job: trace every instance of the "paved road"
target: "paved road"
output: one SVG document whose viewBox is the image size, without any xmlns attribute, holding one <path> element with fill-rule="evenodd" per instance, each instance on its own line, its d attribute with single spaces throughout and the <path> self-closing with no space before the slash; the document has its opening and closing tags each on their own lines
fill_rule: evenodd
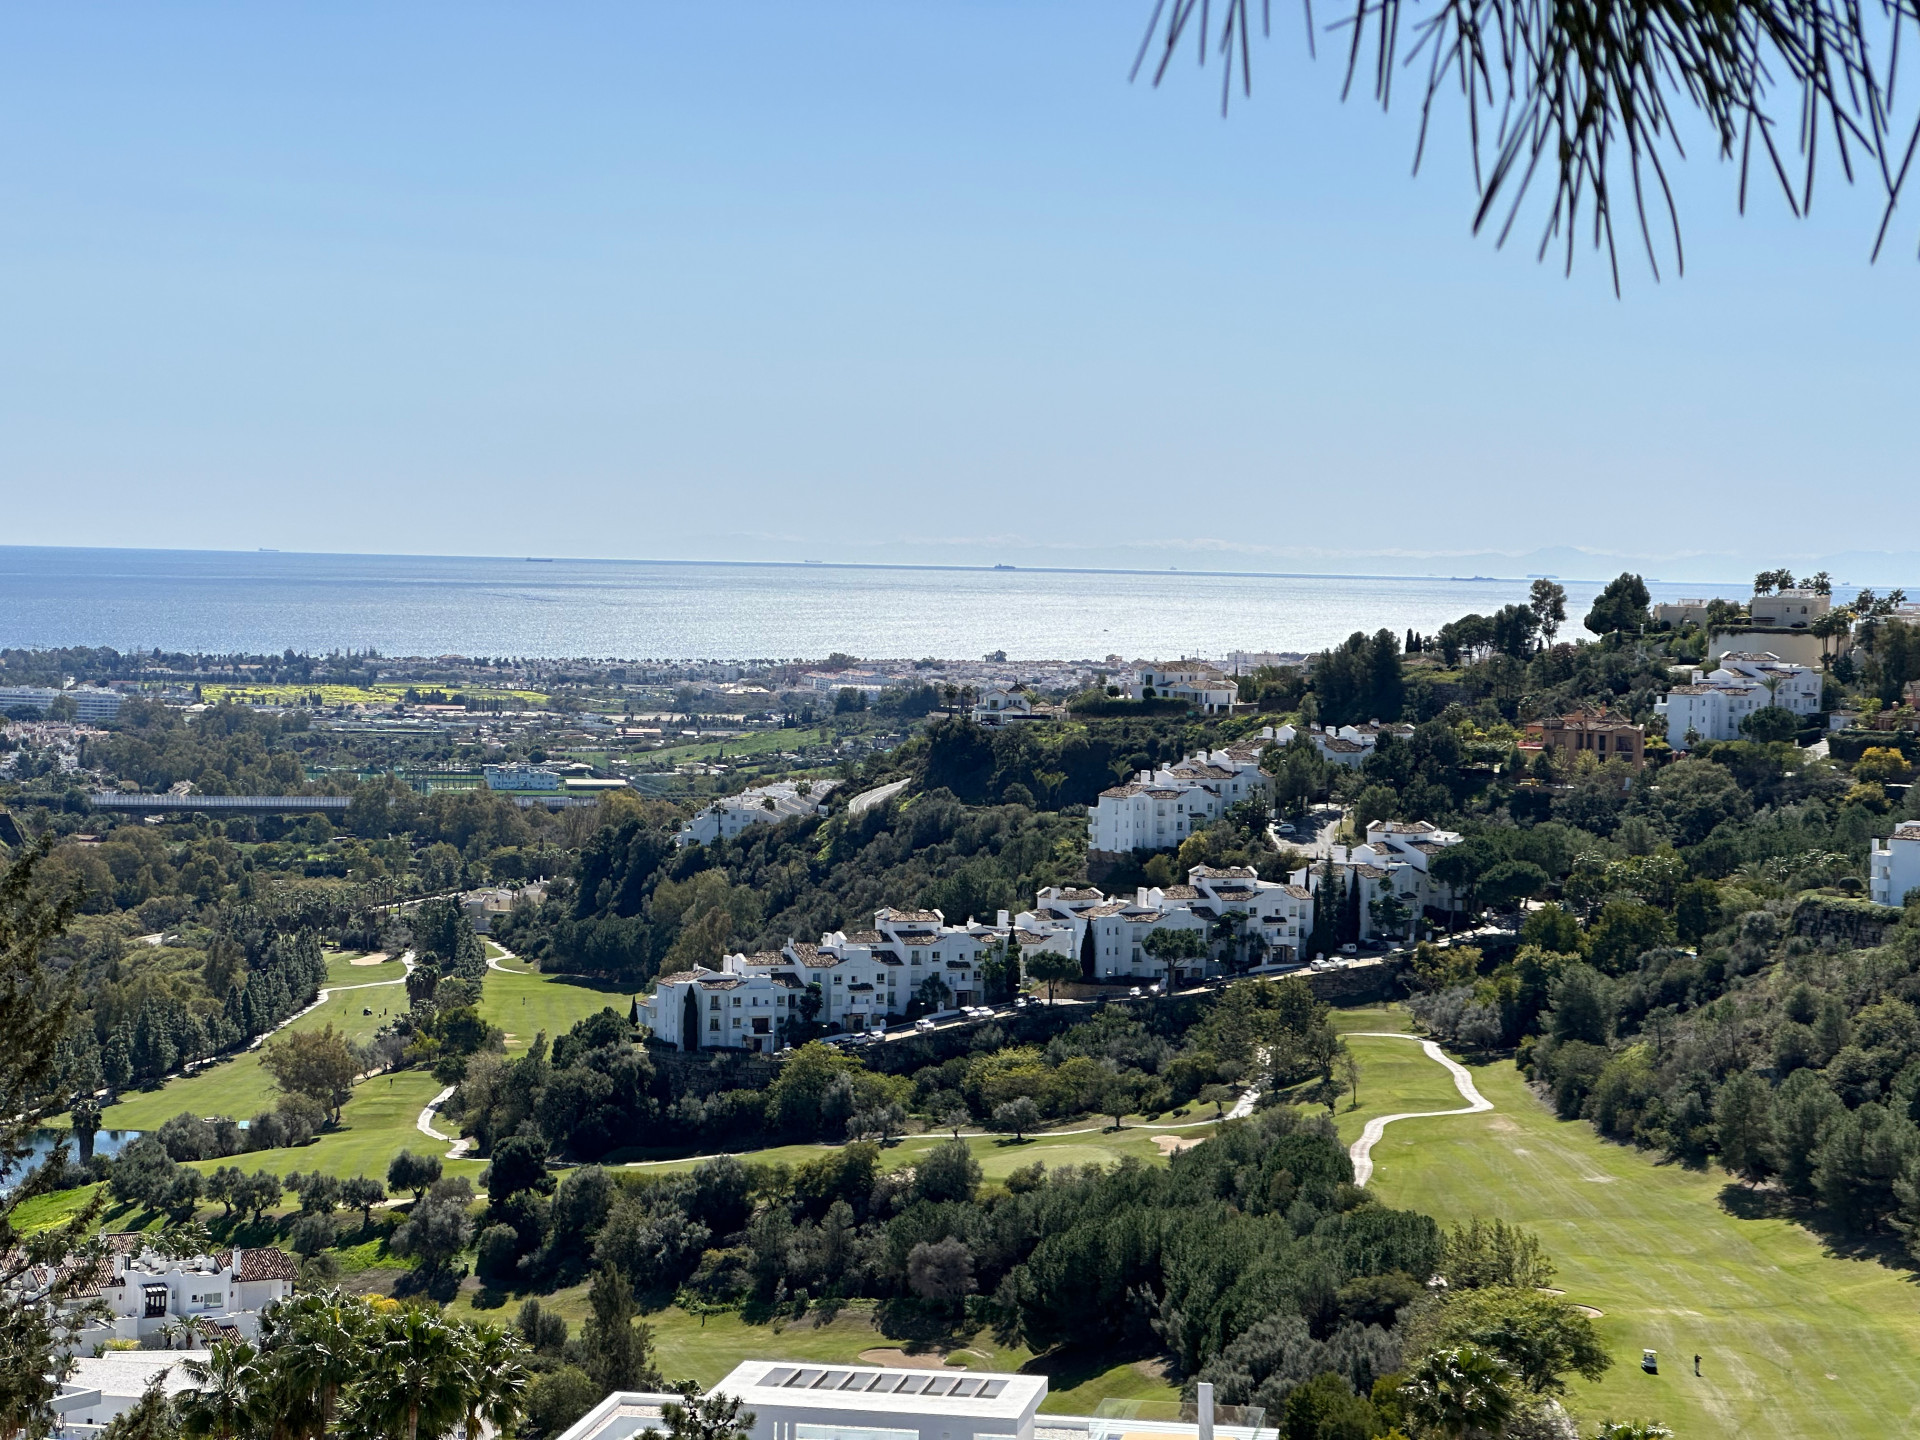
<svg viewBox="0 0 1920 1440">
<path fill-rule="evenodd" d="M 1469 1103 L 1460 1109 L 1431 1112 L 1406 1112 L 1374 1118 L 1367 1123 L 1361 1136 L 1350 1148 L 1355 1184 L 1363 1187 L 1369 1183 L 1374 1169 L 1371 1153 L 1389 1123 L 1410 1118 L 1428 1118 L 1485 1112 L 1495 1108 L 1478 1092 L 1468 1071 L 1443 1053 L 1437 1043 L 1400 1032 L 1351 1032 L 1362 1036 L 1411 1040 L 1420 1044 L 1427 1055 L 1449 1071 L 1460 1094 Z"/>
<path fill-rule="evenodd" d="M 866 810 L 885 803 L 900 793 L 910 784 L 910 780 L 904 779 L 871 789 L 853 797 L 848 806 L 848 814 L 859 814 Z"/>
</svg>

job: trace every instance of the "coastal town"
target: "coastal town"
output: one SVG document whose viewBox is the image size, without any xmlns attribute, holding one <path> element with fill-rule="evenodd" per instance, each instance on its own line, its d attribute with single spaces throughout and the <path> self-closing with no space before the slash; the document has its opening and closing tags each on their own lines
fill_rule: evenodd
<svg viewBox="0 0 1920 1440">
<path fill-rule="evenodd" d="M 433 1324 L 452 1357 L 494 1354 L 526 1440 L 615 1437 L 684 1403 L 672 1366 L 755 1437 L 802 1425 L 992 1424 L 1000 1435 L 1255 1436 L 1325 1400 L 1375 1434 L 1423 1423 L 1404 1397 L 1457 1318 L 1532 1306 L 1570 1358 L 1507 1398 L 1554 1435 L 1640 1363 L 1704 1333 L 1554 1229 L 1569 1299 L 1472 1281 L 1475 1264 L 1546 1266 L 1532 1233 L 1475 1230 L 1480 1196 L 1510 1193 L 1523 1227 L 1541 1202 L 1483 1114 L 1622 1182 L 1618 1227 L 1747 1225 L 1699 1197 L 1647 1198 L 1660 1161 L 1715 1171 L 1779 1199 L 1782 1245 L 1911 1224 L 1920 1132 L 1900 1108 L 1920 1047 L 1902 976 L 1920 883 L 1920 642 L 1905 600 L 1764 575 L 1747 601 L 1655 605 L 1630 574 L 1600 592 L 1572 638 L 1559 585 L 1426 633 L 1379 630 L 1317 653 L 1065 662 L 571 663 L 10 651 L 0 658 L 0 840 L 13 871 L 76 897 L 43 951 L 72 987 L 31 1103 L 15 1229 L 77 1217 L 66 1259 L 18 1250 L 8 1300 L 47 1320 L 51 1433 L 118 1437 L 150 1411 L 198 1425 L 223 1363 L 260 1385 L 301 1359 L 321 1303 L 370 1336 Z M 1101 1278 L 1220 1308 L 1234 1292 L 1106 1247 L 1094 1218 L 1139 1175 L 1155 1175 L 1140 1221 L 1209 1255 L 1235 1225 L 1274 1228 L 1258 1265 L 1276 1287 L 1321 1264 L 1371 1299 L 1315 1324 L 1272 1300 L 1309 1360 L 1242 1362 L 1235 1321 L 1204 1336 L 1125 1323 Z M 1016 1357 L 1067 1353 L 1105 1377 L 1159 1356 L 1145 1420 Z M 1209 1189 L 1244 1171 L 1277 1200 L 1215 1213 Z M 973 1361 L 915 1389 L 920 1334 Z M 1400 1237 L 1360 1257 L 1330 1247 L 1360 1216 Z M 1445 1174 L 1407 1116 L 1459 1138 Z M 1627 1340 L 1592 1323 L 1587 1295 L 1636 1318 Z M 1872 1124 L 1897 1158 L 1883 1166 L 1844 1138 Z M 717 1316 L 740 1333 L 727 1362 L 702 1347 Z M 1036 1231 L 1006 1250 L 988 1237 L 1017 1214 Z M 376 1368 L 347 1386 L 368 1406 L 391 1380 Z M 1099 1257 L 1084 1274 L 1048 1259 L 1065 1245 Z M 810 1410 L 825 1380 L 861 1397 Z"/>
</svg>

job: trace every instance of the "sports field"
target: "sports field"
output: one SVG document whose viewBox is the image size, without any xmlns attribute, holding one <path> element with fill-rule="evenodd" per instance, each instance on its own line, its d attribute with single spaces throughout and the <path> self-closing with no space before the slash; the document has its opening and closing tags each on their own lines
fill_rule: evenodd
<svg viewBox="0 0 1920 1440">
<path fill-rule="evenodd" d="M 1920 1430 L 1920 1302 L 1913 1273 L 1902 1266 L 1830 1254 L 1815 1235 L 1784 1219 L 1740 1218 L 1722 1203 L 1723 1192 L 1738 1205 L 1741 1193 L 1720 1170 L 1693 1171 L 1599 1139 L 1585 1122 L 1560 1122 L 1532 1094 L 1510 1061 L 1472 1067 L 1476 1086 L 1496 1107 L 1489 1113 L 1395 1122 L 1375 1149 L 1374 1187 L 1386 1202 L 1424 1211 L 1447 1223 L 1482 1213 L 1524 1224 L 1543 1236 L 1569 1300 L 1604 1311 L 1597 1323 L 1616 1364 L 1599 1384 L 1576 1382 L 1569 1400 L 1586 1433 L 1603 1418 L 1659 1418 L 1688 1440 L 1811 1440 L 1902 1435 Z M 1446 1076 L 1408 1040 L 1348 1038 L 1362 1065 L 1363 1110 L 1338 1117 L 1342 1134 L 1351 1140 L 1369 1114 L 1456 1107 L 1462 1103 Z M 1403 1014 L 1378 1010 L 1342 1012 L 1336 1017 L 1343 1030 L 1405 1030 Z M 1660 1374 L 1644 1375 L 1638 1362 L 1643 1346 L 1660 1354 Z M 1702 1376 L 1691 1373 L 1695 1353 L 1702 1355 Z"/>
</svg>

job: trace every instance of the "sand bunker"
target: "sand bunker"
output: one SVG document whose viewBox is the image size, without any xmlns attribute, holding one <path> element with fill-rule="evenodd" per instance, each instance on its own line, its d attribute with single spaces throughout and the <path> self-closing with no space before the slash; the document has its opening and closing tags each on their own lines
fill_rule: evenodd
<svg viewBox="0 0 1920 1440">
<path fill-rule="evenodd" d="M 861 1351 L 858 1358 L 864 1363 L 883 1367 L 934 1370 L 949 1368 L 965 1368 L 964 1362 L 949 1362 L 946 1350 L 936 1349 L 918 1353 L 909 1353 L 901 1349 L 890 1347 L 878 1347 Z"/>
</svg>

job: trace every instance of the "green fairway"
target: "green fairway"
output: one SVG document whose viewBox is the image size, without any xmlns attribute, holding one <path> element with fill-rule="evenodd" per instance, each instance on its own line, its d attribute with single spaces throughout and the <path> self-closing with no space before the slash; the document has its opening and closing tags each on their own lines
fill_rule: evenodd
<svg viewBox="0 0 1920 1440">
<path fill-rule="evenodd" d="M 481 1016 L 507 1033 L 507 1050 L 513 1054 L 530 1044 L 536 1033 L 544 1032 L 550 1043 L 582 1019 L 610 1006 L 624 1019 L 629 1012 L 633 997 L 626 991 L 576 977 L 489 969 L 483 985 Z"/>
<path fill-rule="evenodd" d="M 1597 1385 L 1576 1381 L 1569 1402 L 1585 1429 L 1602 1418 L 1657 1417 L 1681 1436 L 1792 1440 L 1906 1434 L 1920 1423 L 1920 1312 L 1911 1271 L 1826 1253 L 1819 1239 L 1786 1219 L 1739 1219 L 1721 1204 L 1723 1191 L 1738 1198 L 1725 1173 L 1657 1163 L 1651 1155 L 1602 1141 L 1585 1122 L 1558 1122 L 1508 1061 L 1473 1067 L 1474 1082 L 1495 1108 L 1487 1113 L 1395 1122 L 1376 1147 L 1374 1187 L 1385 1202 L 1424 1211 L 1449 1224 L 1475 1214 L 1500 1216 L 1538 1231 L 1555 1261 L 1567 1299 L 1605 1312 L 1597 1323 L 1616 1364 Z M 1404 1060 L 1419 1050 L 1409 1042 L 1350 1035 L 1370 1113 L 1454 1107 L 1462 1103 L 1439 1067 L 1426 1062 L 1436 1080 L 1418 1080 Z M 1404 1015 L 1380 1010 L 1339 1015 L 1341 1029 L 1405 1029 Z M 1642 1347 L 1660 1352 L 1660 1375 L 1645 1375 L 1637 1364 Z M 1692 1375 L 1693 1354 L 1703 1355 L 1701 1378 Z"/>
<path fill-rule="evenodd" d="M 1206 1138 L 1214 1128 L 1211 1123 L 1191 1128 L 1172 1128 L 1136 1121 L 1120 1132 L 1100 1128 L 1098 1120 L 1072 1123 L 1063 1134 L 1037 1133 L 1018 1143 L 1000 1136 L 972 1135 L 964 1137 L 989 1182 L 1004 1180 L 1012 1171 L 1040 1162 L 1051 1168 L 1112 1164 L 1129 1156 L 1145 1162 L 1158 1162 L 1166 1157 L 1155 1137 L 1163 1135 L 1189 1142 Z M 949 1132 L 934 1132 L 897 1139 L 883 1151 L 881 1166 L 889 1169 L 912 1164 L 927 1151 L 952 1139 Z M 798 1165 L 841 1147 L 827 1144 L 793 1144 L 744 1153 L 741 1158 L 749 1163 Z M 628 1167 L 652 1172 L 691 1170 L 708 1157 L 697 1155 L 668 1160 L 628 1162 Z"/>
<path fill-rule="evenodd" d="M 102 1112 L 103 1129 L 152 1129 L 182 1111 L 244 1119 L 273 1106 L 277 1091 L 260 1063 L 261 1051 L 255 1048 L 215 1062 L 150 1092 L 128 1092 L 123 1100 Z M 392 1017 L 387 1012 L 404 1012 L 407 1002 L 403 985 L 379 982 L 401 980 L 401 966 L 393 962 L 381 966 L 360 968 L 356 974 L 371 978 L 345 980 L 342 984 L 375 985 L 379 988 L 335 990 L 325 1002 L 286 1028 L 315 1029 L 330 1023 L 356 1043 L 364 1042 Z M 342 960 L 329 964 L 353 975 Z"/>
</svg>

